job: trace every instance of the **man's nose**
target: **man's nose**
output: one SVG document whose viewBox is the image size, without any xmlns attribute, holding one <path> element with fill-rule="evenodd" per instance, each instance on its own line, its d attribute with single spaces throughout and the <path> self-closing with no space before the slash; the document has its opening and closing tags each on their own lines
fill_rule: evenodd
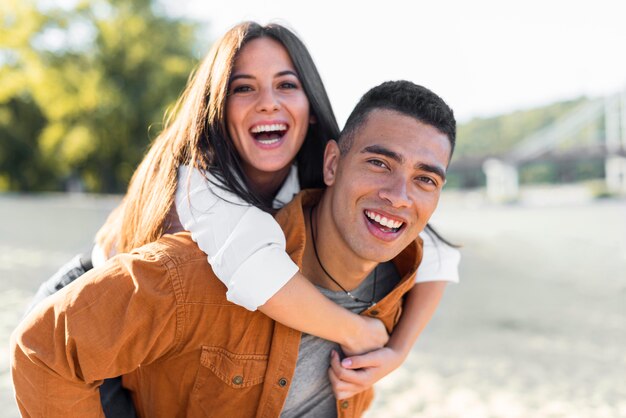
<svg viewBox="0 0 626 418">
<path fill-rule="evenodd" d="M 258 112 L 274 112 L 280 108 L 280 102 L 273 89 L 269 88 L 263 88 L 260 92 L 256 108 Z"/>
<path fill-rule="evenodd" d="M 393 207 L 399 208 L 410 207 L 412 202 L 408 194 L 408 180 L 401 176 L 393 176 L 379 191 L 379 197 L 384 200 L 385 200 Z"/>
</svg>

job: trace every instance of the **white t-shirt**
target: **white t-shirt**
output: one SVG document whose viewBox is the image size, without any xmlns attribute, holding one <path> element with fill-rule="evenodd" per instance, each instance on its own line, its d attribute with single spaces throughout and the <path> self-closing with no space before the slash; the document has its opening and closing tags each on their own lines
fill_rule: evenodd
<svg viewBox="0 0 626 418">
<path fill-rule="evenodd" d="M 298 267 L 285 252 L 286 244 L 283 231 L 271 215 L 247 203 L 237 196 L 208 182 L 200 171 L 182 165 L 178 171 L 178 186 L 175 199 L 176 208 L 182 226 L 190 232 L 192 238 L 206 255 L 215 275 L 227 286 L 227 300 L 254 311 L 276 293 L 297 273 Z M 416 274 L 416 282 L 441 281 L 458 282 L 459 251 L 425 233 L 421 233 L 424 244 L 424 256 Z M 290 201 L 300 190 L 296 167 L 292 166 L 290 173 L 274 200 L 274 207 L 278 208 Z M 217 182 L 209 173 L 210 180 Z"/>
</svg>

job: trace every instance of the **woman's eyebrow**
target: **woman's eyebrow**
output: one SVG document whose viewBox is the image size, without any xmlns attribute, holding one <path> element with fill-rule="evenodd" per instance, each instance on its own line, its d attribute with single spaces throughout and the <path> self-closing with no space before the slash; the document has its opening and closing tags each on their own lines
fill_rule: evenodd
<svg viewBox="0 0 626 418">
<path fill-rule="evenodd" d="M 230 77 L 229 82 L 236 81 L 234 80 L 241 79 L 252 79 L 256 78 L 251 75 L 247 74 L 235 74 Z"/>
<path fill-rule="evenodd" d="M 298 76 L 296 72 L 292 70 L 286 70 L 279 72 L 274 76 L 277 77 L 288 75 L 292 75 L 296 77 L 298 77 Z"/>
<path fill-rule="evenodd" d="M 231 82 L 238 79 L 253 79 L 257 78 L 252 75 L 244 73 L 239 73 L 241 74 L 235 74 L 230 77 L 229 82 Z M 298 76 L 296 72 L 291 70 L 286 70 L 278 72 L 273 76 L 275 77 L 279 77 L 289 75 L 291 75 L 297 78 Z"/>
</svg>

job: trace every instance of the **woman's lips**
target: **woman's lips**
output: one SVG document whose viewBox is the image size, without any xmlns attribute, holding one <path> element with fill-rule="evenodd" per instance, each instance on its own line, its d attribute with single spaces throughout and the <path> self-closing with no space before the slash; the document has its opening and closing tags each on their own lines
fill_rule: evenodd
<svg viewBox="0 0 626 418">
<path fill-rule="evenodd" d="M 250 129 L 250 133 L 258 145 L 265 149 L 270 149 L 279 146 L 288 130 L 289 126 L 285 123 L 279 122 L 274 122 L 272 123 L 268 123 L 256 124 Z"/>
</svg>

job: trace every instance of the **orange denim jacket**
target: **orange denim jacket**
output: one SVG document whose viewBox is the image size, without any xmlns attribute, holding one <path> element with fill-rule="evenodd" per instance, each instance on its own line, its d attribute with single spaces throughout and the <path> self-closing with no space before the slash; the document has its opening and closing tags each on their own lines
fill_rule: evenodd
<svg viewBox="0 0 626 418">
<path fill-rule="evenodd" d="M 123 383 L 131 392 L 140 417 L 278 417 L 285 401 L 297 361 L 301 333 L 277 323 L 258 311 L 252 312 L 226 301 L 224 284 L 213 275 L 205 255 L 191 239 L 187 232 L 166 236 L 129 254 L 121 254 L 45 300 L 19 326 L 12 336 L 12 376 L 19 408 L 24 417 L 103 417 L 98 390 L 103 378 L 123 375 Z M 402 296 L 414 285 L 414 275 L 421 257 L 421 242 L 419 238 L 393 260 L 403 279 L 382 301 L 362 314 L 380 318 L 391 332 L 401 313 Z M 276 216 L 287 236 L 287 250 L 296 263 L 301 264 L 306 239 L 303 209 L 320 199 L 319 191 L 302 192 Z M 374 392 L 370 389 L 349 399 L 337 402 L 338 417 L 359 417 L 370 404 Z"/>
</svg>

